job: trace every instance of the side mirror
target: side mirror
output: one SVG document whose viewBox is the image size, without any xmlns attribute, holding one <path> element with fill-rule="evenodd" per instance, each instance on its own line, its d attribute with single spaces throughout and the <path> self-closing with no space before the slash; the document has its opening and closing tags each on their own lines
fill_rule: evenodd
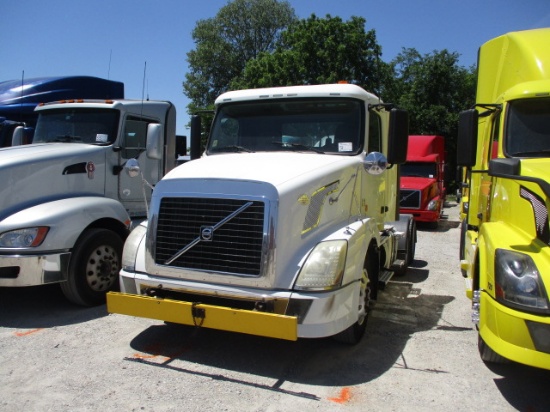
<svg viewBox="0 0 550 412">
<path fill-rule="evenodd" d="M 17 146 L 25 144 L 25 128 L 22 126 L 18 126 L 14 129 L 12 137 L 12 146 Z"/>
<path fill-rule="evenodd" d="M 505 177 L 509 177 L 520 176 L 521 167 L 521 163 L 520 159 L 516 158 L 505 158 L 501 159 L 493 159 L 489 161 L 489 175 L 492 176 Z"/>
<path fill-rule="evenodd" d="M 176 147 L 176 160 L 179 156 L 183 156 L 187 155 L 187 136 L 181 135 L 176 135 L 176 143 L 175 141 Z"/>
<path fill-rule="evenodd" d="M 371 152 L 364 158 L 363 165 L 366 172 L 372 175 L 379 175 L 383 173 L 387 168 L 388 163 L 386 157 L 382 153 L 378 152 Z"/>
<path fill-rule="evenodd" d="M 457 165 L 462 166 L 470 167 L 475 165 L 476 161 L 478 126 L 479 113 L 475 108 L 461 112 L 459 115 L 459 123 L 457 143 Z"/>
<path fill-rule="evenodd" d="M 201 149 L 201 120 L 200 115 L 192 115 L 191 118 L 191 130 L 190 128 L 191 135 L 190 146 L 191 144 L 190 151 L 190 156 L 191 160 L 200 158 L 201 152 L 200 147 Z"/>
<path fill-rule="evenodd" d="M 126 172 L 130 177 L 134 178 L 140 175 L 141 172 L 139 162 L 135 159 L 127 159 L 129 160 L 125 163 L 124 168 Z"/>
<path fill-rule="evenodd" d="M 404 110 L 395 108 L 390 111 L 389 135 L 387 162 L 391 164 L 403 164 L 406 160 L 408 141 L 408 112 Z"/>
<path fill-rule="evenodd" d="M 163 125 L 156 123 L 150 123 L 147 128 L 146 154 L 148 158 L 157 160 L 162 159 L 163 155 L 163 138 L 162 140 L 163 132 Z"/>
</svg>

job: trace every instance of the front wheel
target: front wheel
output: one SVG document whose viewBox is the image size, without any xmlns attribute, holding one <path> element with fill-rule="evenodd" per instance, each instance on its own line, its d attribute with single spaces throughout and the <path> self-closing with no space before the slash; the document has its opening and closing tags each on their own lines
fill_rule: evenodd
<svg viewBox="0 0 550 412">
<path fill-rule="evenodd" d="M 483 361 L 487 363 L 494 363 L 499 364 L 508 363 L 509 361 L 505 358 L 497 353 L 492 349 L 491 349 L 478 333 L 478 348 L 480 356 Z"/>
<path fill-rule="evenodd" d="M 104 229 L 91 229 L 84 232 L 79 239 L 72 253 L 69 266 L 68 281 L 61 283 L 61 289 L 68 300 L 79 305 L 92 306 L 104 303 L 107 291 L 118 289 L 118 278 L 121 264 L 123 241 L 115 232 Z"/>
<path fill-rule="evenodd" d="M 408 239 L 406 257 L 406 265 L 409 266 L 411 265 L 414 259 L 417 238 L 417 234 L 416 223 L 414 219 L 411 219 L 408 226 L 407 232 Z"/>
<path fill-rule="evenodd" d="M 416 224 L 415 220 L 411 217 L 407 225 L 406 234 L 406 238 L 404 259 L 404 265 L 399 269 L 395 270 L 395 275 L 402 275 L 406 274 L 408 268 L 414 260 L 416 246 L 417 236 L 417 231 Z"/>
<path fill-rule="evenodd" d="M 360 283 L 359 299 L 358 304 L 358 320 L 352 325 L 338 334 L 334 336 L 334 339 L 340 342 L 351 344 L 357 344 L 362 338 L 365 333 L 368 319 L 371 308 L 372 298 L 371 294 L 372 290 L 373 282 L 372 278 L 378 266 L 378 262 L 373 258 L 374 254 L 370 254 L 365 262 Z"/>
</svg>

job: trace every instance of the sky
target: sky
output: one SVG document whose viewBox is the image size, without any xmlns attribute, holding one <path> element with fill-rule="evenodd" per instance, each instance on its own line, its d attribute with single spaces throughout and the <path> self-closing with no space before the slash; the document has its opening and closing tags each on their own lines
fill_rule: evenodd
<svg viewBox="0 0 550 412">
<path fill-rule="evenodd" d="M 214 17 L 230 0 L 0 0 L 1 12 L 0 34 L 2 54 L 0 62 L 0 81 L 47 76 L 83 75 L 100 77 L 124 82 L 126 98 L 169 100 L 177 107 L 177 133 L 186 135 L 189 118 L 186 107 L 190 100 L 183 94 L 182 84 L 188 71 L 187 53 L 196 48 L 191 35 L 197 21 Z M 550 0 L 307 0 L 288 0 L 299 18 L 307 18 L 313 14 L 319 17 L 338 16 L 347 21 L 352 16 L 360 16 L 366 19 L 366 31 L 374 29 L 377 42 L 382 48 L 382 60 L 389 63 L 405 48 L 414 48 L 423 55 L 444 49 L 460 54 L 460 66 L 469 67 L 476 64 L 477 51 L 480 45 L 492 38 L 508 32 L 550 26 Z"/>
</svg>

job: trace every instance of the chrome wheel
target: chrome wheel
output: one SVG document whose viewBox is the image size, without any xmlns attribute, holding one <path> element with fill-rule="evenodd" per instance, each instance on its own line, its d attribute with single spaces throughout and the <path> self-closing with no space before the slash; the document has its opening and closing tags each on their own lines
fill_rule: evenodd
<svg viewBox="0 0 550 412">
<path fill-rule="evenodd" d="M 100 292 L 109 290 L 112 285 L 118 280 L 118 273 L 120 266 L 119 256 L 116 250 L 109 245 L 101 245 L 92 251 L 87 261 L 86 270 L 86 280 L 90 288 L 94 291 Z"/>
</svg>

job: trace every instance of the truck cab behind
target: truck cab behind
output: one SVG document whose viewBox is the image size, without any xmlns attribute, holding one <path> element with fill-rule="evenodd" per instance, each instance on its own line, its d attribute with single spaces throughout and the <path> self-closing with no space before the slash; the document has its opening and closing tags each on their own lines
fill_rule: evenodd
<svg viewBox="0 0 550 412">
<path fill-rule="evenodd" d="M 442 214 L 446 195 L 445 180 L 445 155 L 444 140 L 443 136 L 421 135 L 410 135 L 408 144 L 407 159 L 405 164 L 401 165 L 400 186 L 400 213 L 405 214 L 412 214 L 417 222 L 432 222 L 437 224 Z"/>
</svg>

